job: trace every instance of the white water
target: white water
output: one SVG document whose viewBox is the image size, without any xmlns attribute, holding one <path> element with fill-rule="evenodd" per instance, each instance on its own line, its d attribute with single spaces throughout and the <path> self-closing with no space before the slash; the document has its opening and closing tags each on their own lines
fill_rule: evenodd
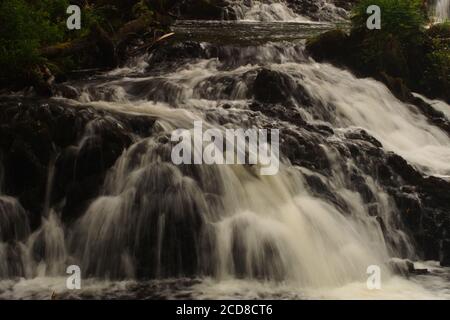
<svg viewBox="0 0 450 320">
<path fill-rule="evenodd" d="M 443 277 L 449 270 L 427 264 L 433 275 L 406 280 L 392 274 L 388 262 L 393 255 L 415 259 L 414 249 L 399 220 L 399 212 L 386 192 L 369 176 L 361 173 L 364 182 L 373 194 L 379 217 L 384 221 L 390 241 L 386 242 L 381 227 L 358 192 L 351 189 L 352 183 L 346 173 L 360 170 L 353 161 L 340 155 L 335 145 L 342 144 L 344 133 L 362 127 L 381 142 L 384 148 L 402 156 L 427 174 L 450 175 L 450 139 L 439 129 L 431 125 L 414 108 L 399 101 L 382 84 L 370 79 L 358 79 L 346 71 L 306 59 L 298 46 L 270 44 L 258 47 L 240 48 L 239 55 L 228 54 L 224 62 L 213 59 L 198 59 L 178 65 L 176 69 L 158 74 L 147 74 L 144 70 L 147 64 L 143 59 L 107 74 L 101 81 L 74 85 L 81 92 L 78 101 L 63 100 L 74 105 L 88 104 L 95 107 L 148 116 L 157 120 L 150 138 L 138 139 L 120 158 L 107 175 L 101 196 L 94 201 L 75 225 L 64 229 L 57 212 L 50 210 L 45 215 L 42 226 L 32 234 L 13 226 L 26 226 L 23 210 L 15 199 L 0 196 L 0 221 L 12 221 L 0 227 L 0 240 L 5 230 L 16 230 L 19 254 L 25 269 L 20 280 L 11 280 L 11 266 L 6 263 L 6 244 L 0 243 L 0 277 L 9 279 L 0 282 L 0 298 L 49 298 L 52 291 L 69 298 L 65 287 L 64 266 L 77 263 L 89 278 L 83 280 L 82 294 L 93 297 L 133 297 L 133 286 L 137 285 L 135 277 L 143 274 L 155 279 L 155 287 L 168 297 L 176 298 L 176 293 L 189 293 L 195 298 L 257 298 L 268 297 L 301 298 L 413 299 L 450 298 L 450 291 Z M 247 106 L 252 100 L 250 85 L 261 66 L 282 72 L 304 87 L 314 103 L 314 108 L 306 108 L 292 97 L 295 106 L 310 123 L 327 123 L 336 133 L 318 142 L 332 165 L 328 174 L 292 165 L 285 158 L 278 176 L 260 177 L 258 167 L 234 166 L 174 166 L 170 160 L 170 145 L 166 141 L 174 129 L 191 128 L 195 120 L 203 120 L 207 126 L 219 129 L 273 125 L 293 130 L 307 139 L 320 139 L 312 133 L 250 111 Z M 256 4 L 249 18 L 262 19 L 283 20 L 298 19 L 280 6 L 267 7 Z M 314 176 L 333 192 L 341 206 L 313 193 L 306 182 Z M 382 267 L 382 290 L 371 291 L 365 286 L 369 264 Z M 196 282 L 177 289 L 172 288 L 173 282 L 182 282 L 185 275 L 195 274 Z M 95 134 L 94 128 L 87 126 L 77 148 Z M 225 79 L 235 80 L 230 88 Z M 14 208 L 2 211 L 2 205 Z"/>
<path fill-rule="evenodd" d="M 185 224 L 200 218 L 205 226 L 204 245 L 196 244 L 192 247 L 201 268 L 211 270 L 216 279 L 193 290 L 205 291 L 205 285 L 213 296 L 225 285 L 230 294 L 242 286 L 243 282 L 233 280 L 239 273 L 251 278 L 282 279 L 303 290 L 301 294 L 323 297 L 397 298 L 402 297 L 402 290 L 409 290 L 408 298 L 439 297 L 415 284 L 393 277 L 386 264 L 393 248 L 384 241 L 379 225 L 370 215 L 359 194 L 348 189 L 342 166 L 353 167 L 353 163 L 342 164 L 332 149 L 325 150 L 334 165 L 332 175 L 325 177 L 304 168 L 283 167 L 279 176 L 256 179 L 253 172 L 241 166 L 200 167 L 181 170 L 167 161 L 170 150 L 157 141 L 176 128 L 191 128 L 195 120 L 204 119 L 206 111 L 212 120 L 220 115 L 233 126 L 248 118 L 245 106 L 248 96 L 245 82 L 238 82 L 228 98 L 217 99 L 224 94 L 216 80 L 222 76 L 242 78 L 244 74 L 258 69 L 258 65 L 249 65 L 222 72 L 216 60 L 203 60 L 184 66 L 162 77 L 125 78 L 101 85 L 103 93 L 107 87 L 116 92 L 105 101 L 91 95 L 88 100 L 94 106 L 150 115 L 157 118 L 159 131 L 151 138 L 138 142 L 122 156 L 108 177 L 103 196 L 95 201 L 78 224 L 71 238 L 72 245 L 78 246 L 76 255 L 82 257 L 81 266 L 100 278 L 105 275 L 133 277 L 137 271 L 130 252 L 138 251 L 141 242 L 155 232 L 157 258 L 147 268 L 163 278 L 169 260 L 172 268 L 183 268 L 182 259 L 171 260 L 162 253 L 171 251 L 178 231 L 172 227 L 182 211 Z M 275 59 L 288 62 L 268 64 L 270 68 L 285 72 L 302 83 L 318 105 L 314 115 L 303 109 L 310 121 L 325 121 L 319 107 L 332 103 L 336 108 L 336 117 L 330 122 L 338 131 L 332 139 L 340 139 L 339 132 L 356 127 L 363 128 L 380 140 L 387 149 L 397 152 L 430 174 L 448 172 L 448 137 L 438 129 L 428 124 L 424 117 L 414 112 L 414 108 L 401 103 L 381 84 L 373 80 L 358 80 L 349 73 L 328 65 L 305 61 L 294 61 L 293 48 L 286 49 L 280 58 L 272 46 L 258 49 L 266 62 Z M 368 175 L 365 182 L 376 195 L 382 217 L 399 246 L 409 247 L 409 255 L 414 255 L 407 236 L 395 228 L 398 213 L 387 195 Z M 329 203 L 311 194 L 303 181 L 307 175 L 314 175 L 332 187 L 348 206 L 345 216 Z M 154 82 L 155 88 L 162 88 L 151 96 L 163 98 L 167 87 L 179 88 L 171 96 L 171 104 L 147 102 L 127 93 L 138 82 Z M 373 294 L 364 287 L 365 270 L 372 263 L 381 266 L 387 281 L 384 293 Z M 227 112 L 217 106 L 225 101 L 232 102 L 234 107 Z M 239 244 L 239 258 L 235 258 L 232 243 Z M 293 288 L 271 284 L 282 291 L 292 292 Z M 216 121 L 208 120 L 209 125 L 224 129 Z M 210 201 L 211 195 L 219 201 L 215 208 Z M 155 224 L 159 227 L 153 231 L 146 226 Z M 194 172 L 198 182 L 192 181 L 190 172 Z M 134 205 L 137 198 L 142 204 L 138 209 Z M 212 250 L 202 251 L 205 246 L 213 246 Z M 249 282 L 261 293 L 256 282 Z M 190 211 L 189 206 L 196 207 L 199 211 Z M 165 88 L 158 85 L 159 81 L 165 82 Z M 161 210 L 167 214 L 161 217 Z"/>
<path fill-rule="evenodd" d="M 435 7 L 435 16 L 437 21 L 440 22 L 445 22 L 445 21 L 450 19 L 450 0 L 437 0 Z"/>
<path fill-rule="evenodd" d="M 381 84 L 373 80 L 359 80 L 349 73 L 326 64 L 320 64 L 301 58 L 294 47 L 282 49 L 270 45 L 246 52 L 244 48 L 239 59 L 245 60 L 248 53 L 256 63 L 222 71 L 217 60 L 201 60 L 180 66 L 175 72 L 154 76 L 125 77 L 98 85 L 86 85 L 80 101 L 88 101 L 92 106 L 148 115 L 158 120 L 151 138 L 140 140 L 122 155 L 107 177 L 102 197 L 95 200 L 73 229 L 66 235 L 56 213 L 50 213 L 39 230 L 32 234 L 22 246 L 27 278 L 36 280 L 2 283 L 4 297 L 12 296 L 33 297 L 46 281 L 52 289 L 64 294 L 56 276 L 62 274 L 68 261 L 73 261 L 92 276 L 133 279 L 143 269 L 158 278 L 185 273 L 187 255 L 182 252 L 176 255 L 176 246 L 186 245 L 196 272 L 210 276 L 199 283 L 186 289 L 195 297 L 256 297 L 269 293 L 286 297 L 347 298 L 444 298 L 446 288 L 437 292 L 423 287 L 421 282 L 415 283 L 393 276 L 386 262 L 400 247 L 407 256 L 414 257 L 414 251 L 407 236 L 399 228 L 398 213 L 390 198 L 370 176 L 364 176 L 365 182 L 374 194 L 382 218 L 394 243 L 385 243 L 379 223 L 370 214 L 359 193 L 349 189 L 349 179 L 343 172 L 358 169 L 352 161 L 343 162 L 334 148 L 322 146 L 333 165 L 329 176 L 303 168 L 292 167 L 286 161 L 277 177 L 257 177 L 259 170 L 240 166 L 209 166 L 177 167 L 170 162 L 170 147 L 159 140 L 179 128 L 192 128 L 193 122 L 202 119 L 210 126 L 221 129 L 252 124 L 260 125 L 272 119 L 251 116 L 246 106 L 250 99 L 244 75 L 259 69 L 259 61 L 266 61 L 266 67 L 284 72 L 304 86 L 316 105 L 312 111 L 297 105 L 311 122 L 326 121 L 337 131 L 330 141 L 339 141 L 342 133 L 356 127 L 363 128 L 380 140 L 386 149 L 397 152 L 430 174 L 449 172 L 449 139 L 438 129 L 432 126 L 410 106 L 401 103 Z M 315 176 L 332 189 L 345 206 L 344 212 L 326 200 L 312 194 L 304 180 L 309 176 Z M 382 267 L 384 291 L 372 292 L 365 287 L 366 270 L 370 264 Z M 156 90 L 149 96 L 166 100 L 171 102 L 150 102 L 130 91 L 139 83 L 147 83 Z M 139 267 L 133 252 L 141 253 L 144 243 L 152 252 L 146 265 Z M 101 290 L 105 288 L 126 291 L 121 284 L 107 282 L 94 283 L 85 290 Z M 225 76 L 239 79 L 230 94 L 218 79 Z M 43 246 L 42 258 L 38 260 L 33 256 L 37 246 Z M 95 133 L 88 127 L 80 144 Z M 219 107 L 224 101 L 233 104 L 229 111 Z M 329 118 L 331 104 L 335 109 L 335 118 Z M 225 127 L 213 119 L 227 119 Z M 118 70 L 112 74 L 118 75 L 128 70 Z M 137 75 L 143 70 L 132 68 Z M 185 241 L 179 242 L 182 233 Z"/>
<path fill-rule="evenodd" d="M 304 22 L 309 20 L 309 18 L 298 15 L 292 10 L 286 6 L 284 2 L 267 3 L 256 1 L 254 1 L 252 7 L 247 7 L 243 4 L 239 4 L 234 7 L 238 17 L 240 20 L 251 21 L 263 21 L 267 22 L 276 21 Z"/>
<path fill-rule="evenodd" d="M 436 110 L 443 113 L 445 117 L 449 120 L 450 120 L 450 105 L 445 102 L 441 100 L 428 99 L 428 98 L 416 93 L 414 93 L 414 96 L 421 98 L 423 100 L 433 107 Z"/>
<path fill-rule="evenodd" d="M 310 17 L 300 15 L 288 6 L 285 1 L 281 0 L 272 1 L 258 0 L 252 0 L 250 1 L 237 1 L 232 7 L 239 20 L 250 21 L 271 22 L 275 21 L 294 22 L 302 22 L 311 21 Z M 342 20 L 346 17 L 347 13 L 344 9 L 338 8 L 332 3 L 326 0 L 317 0 L 318 12 L 319 20 L 330 21 Z"/>
<path fill-rule="evenodd" d="M 328 64 L 312 64 L 301 65 L 287 64 L 278 68 L 287 71 L 295 77 L 304 78 L 304 85 L 315 99 L 325 106 L 331 102 L 336 107 L 337 115 L 335 121 L 338 126 L 344 128 L 355 126 L 363 128 L 380 141 L 386 149 L 393 151 L 422 169 L 426 174 L 445 175 L 450 175 L 450 142 L 447 134 L 438 128 L 429 124 L 426 118 L 411 106 L 405 104 L 396 99 L 383 84 L 371 79 L 357 79 L 348 72 L 340 70 Z"/>
</svg>

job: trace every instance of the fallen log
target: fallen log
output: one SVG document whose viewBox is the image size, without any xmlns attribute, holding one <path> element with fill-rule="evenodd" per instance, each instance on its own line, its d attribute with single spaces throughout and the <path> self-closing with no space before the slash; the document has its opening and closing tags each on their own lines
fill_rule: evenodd
<svg viewBox="0 0 450 320">
<path fill-rule="evenodd" d="M 150 43 L 148 43 L 130 52 L 130 55 L 135 55 L 141 52 L 147 51 L 152 49 L 153 48 L 161 42 L 175 35 L 174 31 L 170 33 L 164 35 L 157 38 L 157 39 L 150 41 Z"/>
<path fill-rule="evenodd" d="M 77 55 L 83 52 L 97 52 L 96 60 L 98 60 L 100 66 L 107 67 L 116 67 L 119 63 L 116 53 L 115 45 L 113 40 L 98 24 L 94 24 L 91 29 L 88 35 L 79 39 L 42 48 L 40 51 L 43 56 L 50 59 L 54 58 L 71 56 L 73 55 Z"/>
</svg>

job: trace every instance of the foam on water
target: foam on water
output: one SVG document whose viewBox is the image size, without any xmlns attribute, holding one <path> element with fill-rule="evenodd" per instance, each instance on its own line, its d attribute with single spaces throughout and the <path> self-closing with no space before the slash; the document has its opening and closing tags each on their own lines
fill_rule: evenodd
<svg viewBox="0 0 450 320">
<path fill-rule="evenodd" d="M 430 267 L 433 274 L 408 280 L 393 275 L 388 259 L 398 256 L 414 259 L 416 254 L 399 218 L 399 213 L 386 191 L 370 176 L 361 172 L 354 161 L 341 155 L 335 145 L 345 146 L 343 136 L 347 132 L 361 127 L 382 143 L 384 149 L 399 154 L 425 173 L 440 175 L 450 174 L 450 139 L 444 132 L 432 125 L 413 106 L 402 103 L 382 84 L 372 79 L 358 79 L 350 73 L 327 64 L 318 64 L 304 55 L 302 44 L 270 44 L 256 46 L 227 46 L 219 49 L 221 58 L 213 57 L 190 58 L 155 72 L 144 71 L 147 61 L 138 59 L 132 64 L 91 81 L 72 84 L 79 96 L 77 100 L 57 98 L 75 106 L 83 105 L 148 116 L 155 120 L 150 137 L 134 139 L 107 174 L 99 197 L 93 200 L 80 219 L 66 228 L 55 208 L 46 208 L 40 228 L 32 233 L 17 226 L 29 226 L 16 199 L 0 196 L 0 279 L 0 298 L 47 298 L 54 291 L 63 298 L 134 297 L 143 288 L 146 297 L 238 298 L 305 298 L 412 299 L 449 298 L 446 282 L 447 269 Z M 258 176 L 258 166 L 185 165 L 177 166 L 170 161 L 171 149 L 170 134 L 176 129 L 192 130 L 194 121 L 203 120 L 205 127 L 224 131 L 229 128 L 281 126 L 307 139 L 315 139 L 331 165 L 327 173 L 300 166 L 294 166 L 282 155 L 280 173 L 275 176 Z M 334 130 L 328 138 L 319 137 L 306 130 L 250 110 L 249 105 L 254 99 L 252 86 L 262 67 L 281 73 L 304 90 L 313 105 L 309 108 L 293 93 L 286 99 L 310 124 L 325 124 Z M 79 265 L 83 273 L 83 290 L 76 294 L 65 291 L 64 267 L 69 263 Z M 377 215 L 385 224 L 384 230 L 360 193 L 352 188 L 351 171 L 357 172 L 370 192 L 377 207 Z M 366 286 L 366 268 L 376 264 L 382 269 L 382 290 L 369 291 Z M 93 122 L 82 130 L 75 152 L 92 139 L 101 123 Z M 330 189 L 335 201 L 314 193 L 308 185 L 308 179 L 315 179 Z M 13 251 L 16 263 L 5 264 Z M 53 172 L 49 172 L 48 186 L 51 190 Z M 136 278 L 149 278 L 155 280 L 138 282 Z M 202 50 L 208 51 L 208 45 L 202 44 Z M 276 7 L 271 12 L 281 15 Z"/>
</svg>

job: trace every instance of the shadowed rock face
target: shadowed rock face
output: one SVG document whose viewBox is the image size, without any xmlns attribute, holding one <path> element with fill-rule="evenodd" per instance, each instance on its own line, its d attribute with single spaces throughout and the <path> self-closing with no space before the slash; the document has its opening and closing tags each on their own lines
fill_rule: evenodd
<svg viewBox="0 0 450 320">
<path fill-rule="evenodd" d="M 258 74 L 254 82 L 253 90 L 256 101 L 266 103 L 273 104 L 280 103 L 285 105 L 290 103 L 291 97 L 305 106 L 311 103 L 305 91 L 301 86 L 301 85 L 288 75 L 278 72 L 266 69 L 262 69 Z"/>
<path fill-rule="evenodd" d="M 68 221 L 75 219 L 85 208 L 88 202 L 97 196 L 105 174 L 124 150 L 132 143 L 135 134 L 149 134 L 153 123 L 151 119 L 113 114 L 87 107 L 74 108 L 61 103 L 27 100 L 2 99 L 0 109 L 0 147 L 4 172 L 4 193 L 18 198 L 30 215 L 30 221 L 34 230 L 40 222 L 40 216 L 43 210 L 49 174 L 53 174 L 53 192 L 50 196 L 52 206 L 64 199 L 66 203 L 63 216 Z"/>
</svg>

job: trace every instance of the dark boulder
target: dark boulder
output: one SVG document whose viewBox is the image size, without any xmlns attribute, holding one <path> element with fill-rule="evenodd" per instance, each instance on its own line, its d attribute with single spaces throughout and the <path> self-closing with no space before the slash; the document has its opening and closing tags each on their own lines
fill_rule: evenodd
<svg viewBox="0 0 450 320">
<path fill-rule="evenodd" d="M 263 103 L 275 104 L 277 103 L 292 104 L 293 101 L 300 103 L 304 106 L 308 106 L 311 105 L 311 101 L 306 90 L 298 81 L 287 74 L 281 72 L 263 68 L 258 74 L 254 83 L 253 90 L 256 100 Z"/>
<path fill-rule="evenodd" d="M 382 144 L 375 138 L 368 134 L 365 130 L 361 129 L 357 129 L 345 133 L 345 136 L 347 139 L 356 140 L 368 142 L 374 146 L 378 148 L 382 148 Z"/>
<path fill-rule="evenodd" d="M 440 262 L 441 266 L 445 266 L 449 267 L 450 265 L 450 239 L 446 239 L 441 242 L 440 258 Z"/>
<path fill-rule="evenodd" d="M 170 41 L 162 45 L 157 47 L 153 50 L 149 60 L 149 65 L 148 69 L 151 71 L 159 70 L 169 68 L 177 68 L 180 63 L 194 59 L 204 59 L 209 57 L 208 53 L 205 49 L 200 43 L 196 42 L 186 41 L 182 42 L 176 41 Z"/>
<path fill-rule="evenodd" d="M 284 155 L 290 160 L 292 164 L 302 166 L 312 170 L 317 170 L 324 173 L 330 172 L 330 163 L 325 150 L 320 146 L 321 141 L 317 135 L 310 134 L 306 131 L 296 131 L 289 129 L 284 129 L 280 131 L 280 149 L 283 155 Z"/>
<path fill-rule="evenodd" d="M 350 39 L 349 35 L 345 32 L 341 30 L 332 30 L 322 34 L 315 38 L 312 38 L 307 41 L 306 48 L 307 52 L 309 52 L 313 58 L 319 62 L 326 61 L 334 63 L 340 66 L 350 64 L 349 59 L 351 56 L 351 50 Z"/>
</svg>

